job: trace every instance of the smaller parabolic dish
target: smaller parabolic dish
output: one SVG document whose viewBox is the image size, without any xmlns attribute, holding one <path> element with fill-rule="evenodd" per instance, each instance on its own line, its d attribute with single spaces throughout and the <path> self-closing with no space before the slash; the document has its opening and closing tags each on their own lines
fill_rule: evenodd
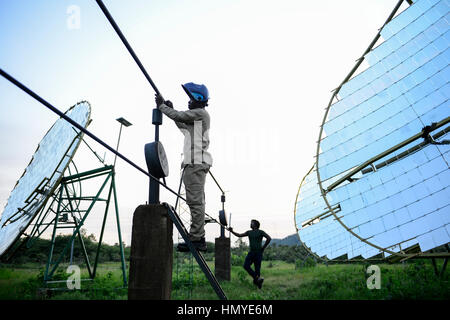
<svg viewBox="0 0 450 320">
<path fill-rule="evenodd" d="M 81 141 L 83 134 L 64 119 L 59 118 L 46 134 L 39 144 L 30 162 L 21 177 L 16 184 L 9 197 L 0 219 L 0 257 L 15 243 L 34 218 L 45 205 L 58 186 Z M 89 123 L 91 109 L 88 102 L 83 101 L 70 108 L 65 114 L 80 125 L 86 128 Z"/>
</svg>

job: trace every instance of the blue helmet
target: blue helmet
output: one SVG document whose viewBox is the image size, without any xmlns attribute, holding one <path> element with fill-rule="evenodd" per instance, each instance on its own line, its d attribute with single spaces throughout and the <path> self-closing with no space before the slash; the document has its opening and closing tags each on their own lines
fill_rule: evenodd
<svg viewBox="0 0 450 320">
<path fill-rule="evenodd" d="M 196 101 L 203 102 L 207 102 L 209 99 L 209 92 L 206 86 L 202 84 L 201 85 L 193 83 L 194 82 L 190 82 L 183 85 L 182 86 L 183 88 L 190 98 Z"/>
</svg>

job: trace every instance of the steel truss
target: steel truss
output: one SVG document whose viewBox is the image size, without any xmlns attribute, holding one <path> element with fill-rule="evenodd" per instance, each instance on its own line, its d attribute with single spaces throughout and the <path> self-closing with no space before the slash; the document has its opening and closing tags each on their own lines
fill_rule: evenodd
<svg viewBox="0 0 450 320">
<path fill-rule="evenodd" d="M 53 227 L 51 242 L 49 253 L 44 274 L 44 286 L 62 281 L 51 281 L 56 270 L 68 252 L 69 248 L 76 238 L 78 238 L 85 262 L 89 275 L 89 279 L 82 280 L 93 280 L 96 275 L 99 256 L 103 238 L 107 217 L 111 202 L 113 199 L 116 216 L 116 220 L 120 251 L 123 282 L 125 288 L 127 285 L 126 267 L 121 232 L 116 189 L 115 182 L 115 173 L 114 166 L 106 166 L 88 171 L 67 176 L 62 179 L 57 190 L 54 195 L 51 205 L 46 210 L 42 210 L 37 218 L 32 231 L 27 240 L 27 247 L 30 247 L 37 238 L 50 227 Z M 81 229 L 92 210 L 97 202 L 105 202 L 106 206 L 104 211 L 103 220 L 95 257 L 93 265 L 91 263 L 81 233 Z M 73 185 L 75 183 L 81 183 L 99 177 L 104 177 L 102 185 L 93 196 L 81 196 L 81 194 L 77 194 Z M 58 229 L 72 229 L 73 231 L 63 250 L 55 260 L 53 258 L 57 255 L 54 251 L 56 242 L 56 233 Z M 109 182 L 109 187 L 107 198 L 102 198 L 101 196 Z M 84 210 L 80 207 L 83 202 L 88 204 L 88 208 Z M 45 222 L 46 218 L 53 215 L 50 222 Z"/>
</svg>

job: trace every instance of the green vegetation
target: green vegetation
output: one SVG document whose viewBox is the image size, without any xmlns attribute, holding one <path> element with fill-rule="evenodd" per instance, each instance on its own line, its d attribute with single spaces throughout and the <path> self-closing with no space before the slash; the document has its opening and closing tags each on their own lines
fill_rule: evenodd
<svg viewBox="0 0 450 320">
<path fill-rule="evenodd" d="M 229 299 L 391 299 L 433 299 L 450 300 L 448 269 L 442 278 L 436 276 L 430 260 L 415 260 L 400 264 L 377 264 L 381 271 L 381 289 L 368 290 L 366 282 L 369 276 L 366 271 L 369 264 L 336 264 L 327 266 L 316 262 L 299 247 L 287 246 L 270 246 L 265 250 L 262 273 L 265 280 L 262 290 L 257 289 L 242 267 L 248 248 L 242 242 L 232 249 L 232 280 L 220 282 Z M 49 245 L 48 240 L 38 240 L 34 246 L 25 252 L 20 252 L 9 264 L 0 264 L 0 300 L 9 299 L 127 299 L 127 289 L 123 288 L 119 249 L 118 245 L 102 247 L 102 252 L 96 278 L 92 281 L 81 281 L 81 290 L 42 290 L 44 269 Z M 190 254 L 177 253 L 174 249 L 173 280 L 172 299 L 218 299 L 196 262 L 191 262 Z M 66 289 L 68 259 L 65 259 L 56 273 L 53 280 L 62 280 L 56 286 Z M 81 278 L 87 280 L 88 274 L 81 255 L 74 254 L 74 263 L 79 265 L 82 271 Z M 95 252 L 96 247 L 95 238 L 84 235 L 87 251 L 92 256 Z M 214 267 L 214 245 L 208 242 L 208 253 L 204 256 L 212 270 Z M 57 249 L 62 249 L 64 239 L 62 236 L 57 244 Z M 126 259 L 129 266 L 129 248 L 125 248 Z M 441 259 L 438 263 L 438 269 L 443 264 Z"/>
<path fill-rule="evenodd" d="M 46 264 L 50 246 L 50 240 L 44 239 L 37 239 L 30 248 L 22 247 L 15 253 L 13 258 L 10 262 L 16 265 L 31 263 Z M 303 259 L 307 257 L 307 253 L 303 247 L 298 246 L 276 245 L 271 245 L 265 250 L 264 257 L 265 261 L 275 260 L 279 260 L 292 263 L 299 259 Z M 118 244 L 110 245 L 103 243 L 101 247 L 99 258 L 99 263 L 112 262 L 120 262 L 120 249 Z M 236 246 L 232 248 L 232 253 L 233 265 L 242 265 L 249 248 L 239 237 L 236 242 Z M 82 236 L 86 251 L 92 262 L 96 253 L 98 243 L 93 234 L 87 235 L 85 230 L 81 229 Z M 54 259 L 61 253 L 70 239 L 70 235 L 57 235 L 55 240 Z M 74 245 L 74 253 L 73 260 L 75 264 L 82 264 L 84 260 L 78 238 L 75 238 Z M 207 251 L 204 255 L 205 260 L 209 261 L 213 261 L 214 257 L 214 243 L 207 242 Z M 130 248 L 124 245 L 124 253 L 126 261 L 129 261 L 130 252 Z M 68 262 L 67 254 L 64 261 Z M 174 257 L 176 253 L 174 249 Z"/>
<path fill-rule="evenodd" d="M 122 279 L 121 267 L 120 263 L 104 263 L 99 265 L 96 278 L 92 281 L 81 281 L 81 290 L 44 290 L 43 285 L 44 265 L 33 264 L 6 266 L 0 264 L 0 300 L 11 299 L 27 300 L 30 299 L 68 299 L 72 300 L 85 299 L 91 300 L 116 299 L 127 299 L 127 289 L 121 288 L 123 286 Z M 65 272 L 69 265 L 65 264 L 58 269 L 52 280 L 63 282 L 52 287 L 67 289 L 66 282 L 70 275 Z M 83 279 L 89 278 L 87 270 L 82 270 L 81 277 Z"/>
<path fill-rule="evenodd" d="M 26 245 L 22 247 L 15 253 L 13 258 L 10 262 L 16 265 L 30 263 L 46 264 L 50 248 L 50 240 L 37 238 L 30 248 L 27 248 Z M 118 244 L 110 245 L 103 243 L 102 244 L 99 256 L 99 263 L 110 262 L 120 262 L 120 248 Z M 85 229 L 81 228 L 81 233 L 86 250 L 91 260 L 94 259 L 98 244 L 93 234 L 87 236 Z M 57 235 L 55 239 L 54 258 L 55 260 L 63 250 L 70 239 L 70 235 Z M 80 264 L 84 259 L 78 237 L 76 237 L 74 242 L 73 259 L 74 263 Z M 124 253 L 126 258 L 129 259 L 130 251 L 130 247 L 124 246 Z M 67 255 L 65 261 L 69 261 Z"/>
<path fill-rule="evenodd" d="M 450 299 L 448 270 L 441 280 L 435 275 L 431 262 L 420 260 L 404 264 L 380 264 L 381 276 L 381 289 L 367 290 L 366 282 L 367 276 L 366 271 L 367 265 L 359 264 L 339 264 L 326 266 L 321 264 L 309 266 L 273 260 L 263 262 L 262 272 L 265 280 L 262 290 L 257 289 L 241 266 L 232 266 L 232 281 L 222 281 L 221 284 L 229 299 L 393 299 Z M 99 266 L 98 274 L 95 280 L 81 283 L 81 290 L 65 291 L 41 291 L 42 284 L 43 266 L 29 264 L 20 266 L 0 265 L 0 299 L 127 299 L 127 289 L 122 287 L 120 263 L 104 263 Z M 198 266 L 193 264 L 192 280 L 190 280 L 189 263 L 187 257 L 182 267 L 179 266 L 178 275 L 174 266 L 172 299 L 218 299 Z M 66 265 L 55 275 L 55 279 L 65 280 L 69 276 L 64 272 Z M 87 272 L 82 272 L 82 278 L 87 278 Z M 211 269 L 214 263 L 209 262 Z"/>
</svg>

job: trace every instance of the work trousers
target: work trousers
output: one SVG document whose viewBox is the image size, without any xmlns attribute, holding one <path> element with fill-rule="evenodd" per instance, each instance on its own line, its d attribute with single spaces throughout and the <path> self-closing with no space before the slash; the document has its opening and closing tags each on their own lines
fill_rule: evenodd
<svg viewBox="0 0 450 320">
<path fill-rule="evenodd" d="M 245 259 L 244 266 L 243 266 L 246 271 L 251 275 L 254 280 L 260 276 L 260 272 L 262 260 L 262 252 L 254 252 L 250 251 L 247 255 Z M 255 264 L 254 265 L 255 270 L 251 269 L 251 264 Z"/>
<path fill-rule="evenodd" d="M 190 241 L 197 241 L 205 236 L 204 223 L 205 225 L 205 196 L 204 189 L 206 177 L 210 167 L 208 164 L 188 164 L 184 169 L 183 180 L 185 187 L 187 204 L 189 207 L 191 215 L 190 236 Z"/>
</svg>

